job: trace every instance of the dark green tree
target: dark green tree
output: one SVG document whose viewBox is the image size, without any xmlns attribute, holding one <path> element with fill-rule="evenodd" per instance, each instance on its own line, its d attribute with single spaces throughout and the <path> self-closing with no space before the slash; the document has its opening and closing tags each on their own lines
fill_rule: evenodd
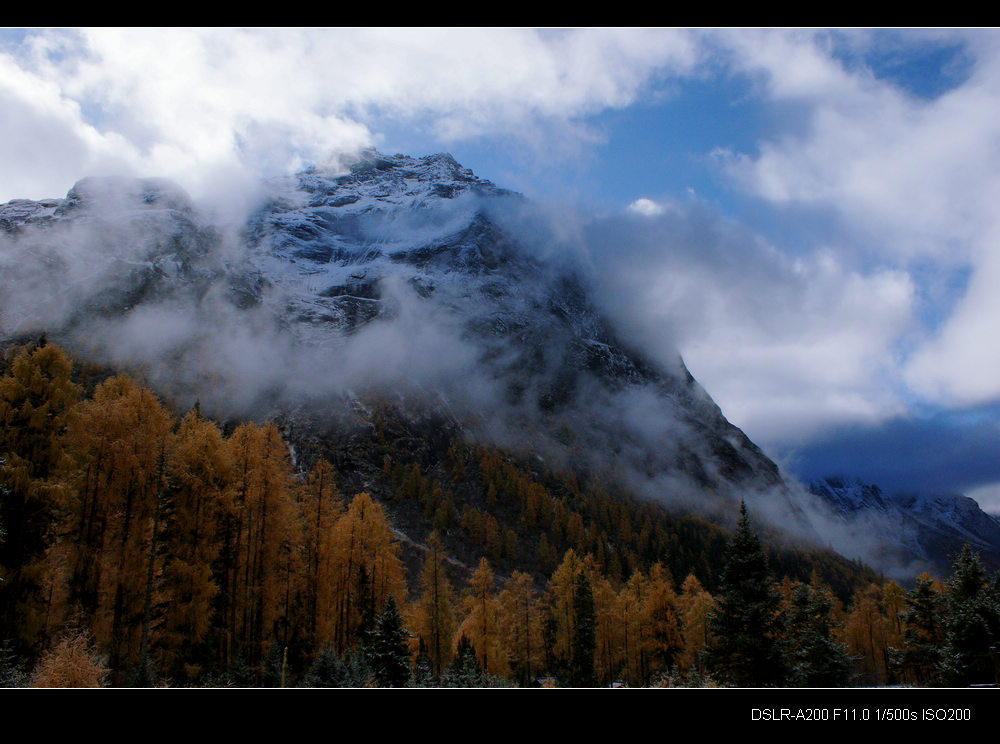
<svg viewBox="0 0 1000 744">
<path fill-rule="evenodd" d="M 411 686 L 416 687 L 436 687 L 432 666 L 432 663 L 425 644 L 422 637 L 419 641 L 418 653 L 414 663 L 414 667 L 411 682 Z"/>
<path fill-rule="evenodd" d="M 783 650 L 783 620 L 780 609 L 782 599 L 769 570 L 767 559 L 758 537 L 751 529 L 745 502 L 741 502 L 740 517 L 736 532 L 728 546 L 726 564 L 721 577 L 721 591 L 716 608 L 709 614 L 709 629 L 713 642 L 706 650 L 704 660 L 712 675 L 730 685 L 745 687 L 780 686 L 787 681 Z"/>
<path fill-rule="evenodd" d="M 580 571 L 575 578 L 574 586 L 573 603 L 575 619 L 573 627 L 570 666 L 570 684 L 574 687 L 594 687 L 598 685 L 594 661 L 594 654 L 596 647 L 596 611 L 592 587 L 585 571 Z"/>
<path fill-rule="evenodd" d="M 799 687 L 842 687 L 850 681 L 851 665 L 846 644 L 835 640 L 834 635 L 836 624 L 832 616 L 833 604 L 829 591 L 819 585 L 804 585 L 797 587 L 792 597 L 791 607 L 787 624 L 787 664 L 789 672 L 788 684 Z"/>
<path fill-rule="evenodd" d="M 304 687 L 317 688 L 336 688 L 345 686 L 346 675 L 343 663 L 337 654 L 335 648 L 331 645 L 326 645 L 315 657 L 300 684 Z"/>
<path fill-rule="evenodd" d="M 993 683 L 997 681 L 997 646 L 1000 641 L 1000 609 L 993 593 L 987 585 L 985 571 L 977 553 L 966 543 L 952 564 L 954 572 L 946 587 L 945 640 L 942 662 L 942 682 L 949 686 L 965 686 L 978 683 Z"/>
<path fill-rule="evenodd" d="M 403 687 L 408 683 L 411 670 L 408 643 L 409 635 L 406 630 L 395 598 L 390 594 L 387 598 L 382 611 L 376 619 L 368 650 L 368 658 L 373 672 L 376 685 L 380 687 Z"/>
<path fill-rule="evenodd" d="M 896 664 L 906 680 L 919 685 L 933 685 L 938 682 L 942 668 L 942 650 L 944 643 L 944 612 L 945 598 L 934 588 L 933 581 L 929 576 L 923 575 L 917 578 L 914 588 L 905 595 L 906 608 L 902 616 L 904 647 L 895 654 Z"/>
<path fill-rule="evenodd" d="M 26 686 L 30 676 L 26 670 L 24 665 L 13 650 L 9 641 L 5 641 L 0 644 L 0 688 L 10 688 Z"/>
<path fill-rule="evenodd" d="M 475 648 L 464 633 L 460 639 L 455 655 L 444 676 L 443 682 L 446 686 L 464 688 L 479 687 L 483 684 L 481 667 L 480 667 Z"/>
<path fill-rule="evenodd" d="M 365 654 L 357 650 L 349 649 L 340 657 L 332 644 L 328 644 L 316 656 L 300 683 L 301 687 L 324 688 L 363 688 L 372 686 L 373 675 Z"/>
</svg>

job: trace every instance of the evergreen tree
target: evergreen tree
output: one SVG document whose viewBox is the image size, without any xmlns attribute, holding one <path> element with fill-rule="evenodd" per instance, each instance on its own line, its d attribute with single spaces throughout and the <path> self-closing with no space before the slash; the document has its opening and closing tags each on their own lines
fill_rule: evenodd
<svg viewBox="0 0 1000 744">
<path fill-rule="evenodd" d="M 597 679 L 594 661 L 594 654 L 596 646 L 596 613 L 593 592 L 590 581 L 584 571 L 580 571 L 575 579 L 573 601 L 575 616 L 571 649 L 570 670 L 570 682 L 573 687 L 597 687 Z"/>
<path fill-rule="evenodd" d="M 343 663 L 332 646 L 328 644 L 317 654 L 301 682 L 301 686 L 312 688 L 333 688 L 344 687 L 346 675 Z"/>
<path fill-rule="evenodd" d="M 368 656 L 374 675 L 376 685 L 380 687 L 404 687 L 410 679 L 410 659 L 408 647 L 408 634 L 394 596 L 390 594 L 386 599 L 382 612 L 377 616 L 368 651 Z"/>
<path fill-rule="evenodd" d="M 789 684 L 800 687 L 839 687 L 847 684 L 850 677 L 850 658 L 845 644 L 834 639 L 835 624 L 832 617 L 833 603 L 828 590 L 819 586 L 799 585 L 793 594 L 788 625 L 788 650 Z"/>
<path fill-rule="evenodd" d="M 950 686 L 965 686 L 977 683 L 997 682 L 996 656 L 998 640 L 1000 636 L 1000 611 L 993 593 L 988 588 L 984 570 L 979 557 L 966 542 L 962 551 L 953 563 L 954 572 L 948 583 L 946 595 L 946 629 L 943 659 L 943 681 Z"/>
<path fill-rule="evenodd" d="M 0 644 L 0 688 L 9 688 L 22 687 L 27 684 L 29 676 L 23 664 L 14 651 L 9 641 L 5 641 Z"/>
<path fill-rule="evenodd" d="M 374 674 L 366 654 L 360 650 L 350 649 L 342 657 L 343 678 L 342 687 L 351 688 L 366 688 L 374 685 Z"/>
<path fill-rule="evenodd" d="M 444 678 L 445 684 L 450 687 L 470 688 L 482 686 L 482 673 L 475 648 L 469 640 L 463 633 L 457 646 L 453 660 L 449 666 Z"/>
<path fill-rule="evenodd" d="M 925 574 L 917 578 L 915 588 L 905 595 L 906 608 L 902 617 L 904 625 L 904 647 L 895 654 L 897 666 L 902 670 L 904 678 L 919 685 L 932 685 L 938 681 L 941 668 L 944 633 L 943 617 L 945 600 L 935 588 L 931 577 Z"/>
<path fill-rule="evenodd" d="M 425 644 L 422 637 L 419 640 L 418 653 L 414 665 L 413 673 L 411 679 L 411 686 L 420 688 L 435 687 L 435 676 L 432 669 L 432 662 Z"/>
<path fill-rule="evenodd" d="M 350 649 L 341 657 L 332 644 L 327 644 L 315 658 L 301 681 L 301 686 L 313 688 L 363 688 L 372 686 L 373 673 L 364 653 Z"/>
<path fill-rule="evenodd" d="M 709 629 L 714 642 L 706 651 L 705 661 L 715 676 L 729 684 L 742 687 L 754 687 L 780 685 L 786 681 L 782 650 L 782 619 L 779 611 L 782 598 L 771 577 L 766 557 L 758 537 L 751 529 L 745 502 L 741 502 L 740 517 L 737 530 L 728 547 L 726 564 L 721 579 L 721 594 L 717 606 L 709 615 Z"/>
</svg>

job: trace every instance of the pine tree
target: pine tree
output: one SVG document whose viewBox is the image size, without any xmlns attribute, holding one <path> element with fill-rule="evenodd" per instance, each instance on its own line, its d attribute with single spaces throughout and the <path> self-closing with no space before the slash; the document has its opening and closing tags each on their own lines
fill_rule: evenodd
<svg viewBox="0 0 1000 744">
<path fill-rule="evenodd" d="M 301 682 L 301 686 L 313 688 L 332 688 L 343 687 L 346 675 L 343 664 L 332 645 L 326 645 L 314 658 Z"/>
<path fill-rule="evenodd" d="M 923 574 L 917 578 L 915 588 L 905 595 L 906 608 L 903 614 L 903 629 L 904 647 L 897 655 L 897 665 L 901 668 L 906 679 L 920 685 L 929 685 L 937 682 L 941 669 L 944 634 L 943 616 L 945 599 L 934 587 L 934 583 L 930 576 Z"/>
<path fill-rule="evenodd" d="M 789 685 L 801 687 L 842 687 L 850 680 L 850 661 L 846 645 L 834 638 L 835 622 L 832 616 L 833 602 L 828 590 L 818 585 L 803 585 L 797 587 L 793 593 L 788 624 L 788 647 Z"/>
<path fill-rule="evenodd" d="M 386 599 L 382 612 L 378 615 L 368 650 L 368 658 L 373 671 L 376 685 L 380 687 L 404 687 L 410 679 L 410 659 L 408 647 L 408 634 L 403 624 L 403 620 L 394 596 L 390 594 Z"/>
<path fill-rule="evenodd" d="M 597 687 L 597 679 L 594 661 L 594 654 L 596 647 L 596 634 L 597 626 L 595 605 L 592 587 L 589 579 L 584 571 L 580 571 L 575 578 L 573 604 L 575 616 L 571 649 L 570 666 L 570 684 L 574 687 Z"/>
<path fill-rule="evenodd" d="M 780 685 L 786 681 L 782 656 L 782 621 L 779 613 L 781 597 L 770 574 L 766 557 L 758 537 L 751 529 L 745 502 L 741 502 L 740 517 L 737 530 L 728 547 L 726 564 L 721 579 L 721 594 L 717 606 L 709 616 L 709 627 L 714 643 L 706 650 L 706 661 L 710 671 L 728 684 L 743 687 L 754 687 Z"/>
<path fill-rule="evenodd" d="M 476 651 L 468 637 L 462 634 L 458 643 L 453 660 L 444 677 L 445 684 L 450 687 L 470 688 L 483 686 L 482 671 L 479 664 Z"/>
<path fill-rule="evenodd" d="M 997 681 L 997 670 L 995 661 L 1000 634 L 1000 611 L 993 593 L 988 588 L 984 570 L 979 557 L 967 543 L 953 563 L 954 573 L 948 582 L 946 596 L 946 629 L 943 659 L 943 681 L 950 686 L 965 686 L 977 683 L 992 683 Z"/>
<path fill-rule="evenodd" d="M 410 683 L 412 687 L 426 688 L 429 687 L 436 687 L 436 681 L 440 676 L 435 676 L 432 667 L 432 662 L 425 644 L 422 637 L 419 640 L 417 657 L 414 662 L 413 672 Z"/>
</svg>

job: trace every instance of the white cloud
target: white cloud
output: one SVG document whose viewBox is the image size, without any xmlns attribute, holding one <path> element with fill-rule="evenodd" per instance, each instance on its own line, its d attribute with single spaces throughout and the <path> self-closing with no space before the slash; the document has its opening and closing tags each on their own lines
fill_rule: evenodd
<svg viewBox="0 0 1000 744">
<path fill-rule="evenodd" d="M 628 209 L 633 212 L 646 216 L 654 216 L 662 214 L 666 210 L 663 206 L 647 198 L 639 198 L 629 205 Z"/>
<path fill-rule="evenodd" d="M 655 74 L 689 70 L 698 58 L 692 35 L 679 31 L 630 32 L 615 30 L 539 31 L 527 29 L 107 29 L 38 32 L 0 57 L 6 132 L 18 134 L 21 157 L 6 159 L 0 198 L 58 196 L 76 179 L 115 162 L 144 174 L 173 177 L 194 191 L 212 169 L 281 172 L 374 142 L 368 121 L 384 115 L 428 127 L 444 142 L 497 133 L 549 144 L 595 136 L 578 120 L 604 108 L 633 103 Z"/>
<path fill-rule="evenodd" d="M 785 131 L 760 142 L 758 153 L 717 152 L 728 173 L 748 191 L 782 208 L 820 208 L 836 215 L 857 262 L 908 271 L 922 262 L 932 283 L 943 272 L 964 269 L 970 273 L 967 292 L 954 303 L 949 317 L 939 317 L 948 308 L 929 308 L 930 328 L 941 326 L 917 343 L 910 359 L 893 360 L 887 347 L 880 354 L 917 393 L 940 405 L 970 405 L 1000 398 L 1000 379 L 992 371 L 1000 367 L 1000 347 L 995 342 L 1000 303 L 995 288 L 1000 280 L 1000 222 L 995 217 L 1000 188 L 1000 60 L 993 32 L 955 32 L 952 42 L 963 43 L 974 60 L 968 81 L 930 101 L 916 97 L 862 67 L 849 69 L 831 54 L 829 38 L 824 32 L 764 33 L 719 35 L 729 52 L 733 69 L 753 74 L 766 101 L 794 108 L 799 119 Z M 864 34 L 852 40 L 860 49 L 872 40 Z M 917 289 L 929 302 L 934 286 L 923 286 Z"/>
<path fill-rule="evenodd" d="M 1000 483 L 994 483 L 981 486 L 970 490 L 966 495 L 978 502 L 982 509 L 988 513 L 995 515 L 1000 515 Z"/>
<path fill-rule="evenodd" d="M 952 406 L 972 406 L 1000 399 L 1000 342 L 1000 294 L 996 291 L 1000 283 L 1000 242 L 991 244 L 992 251 L 983 250 L 977 258 L 967 291 L 939 331 L 924 343 L 912 356 L 905 367 L 905 379 L 914 389 L 928 398 Z M 994 240 L 1000 241 L 999 229 Z"/>
<path fill-rule="evenodd" d="M 11 58 L 0 55 L 0 160 L 3 164 L 3 174 L 0 178 L 0 200 L 5 201 L 14 198 L 42 198 L 61 194 L 82 175 L 97 170 L 107 171 L 123 169 L 134 156 L 128 143 L 116 134 L 103 134 L 83 121 L 79 104 L 62 95 L 56 84 L 18 66 Z"/>
<path fill-rule="evenodd" d="M 662 205 L 660 215 L 638 214 L 633 218 L 593 227 L 590 237 L 597 279 L 604 301 L 620 325 L 667 364 L 679 348 L 688 367 L 720 405 L 726 416 L 762 444 L 810 436 L 829 426 L 853 422 L 875 423 L 903 412 L 891 348 L 913 330 L 914 284 L 906 272 L 888 269 L 860 272 L 845 264 L 829 250 L 792 260 L 742 227 L 726 221 L 713 210 L 697 203 L 686 206 Z"/>
<path fill-rule="evenodd" d="M 586 118 L 605 109 L 630 106 L 671 76 L 742 74 L 755 81 L 751 96 L 785 116 L 753 152 L 718 151 L 716 156 L 736 183 L 793 218 L 798 207 L 831 211 L 844 231 L 829 252 L 790 260 L 746 232 L 735 236 L 719 219 L 640 198 L 630 211 L 672 232 L 622 250 L 636 265 L 616 268 L 615 289 L 634 293 L 620 315 L 641 330 L 657 349 L 676 339 L 694 372 L 732 418 L 762 439 L 847 420 L 875 421 L 900 411 L 899 382 L 933 401 L 964 405 L 1000 397 L 1000 358 L 993 319 L 1000 317 L 1000 223 L 993 217 L 1000 192 L 1000 65 L 992 32 L 956 32 L 976 61 L 966 83 L 932 100 L 917 99 L 861 67 L 848 69 L 832 52 L 826 31 L 760 31 L 453 29 L 111 29 L 33 32 L 24 44 L 7 44 L 0 53 L 0 198 L 59 196 L 81 176 L 120 171 L 175 178 L 197 196 L 261 173 L 282 172 L 378 141 L 378 122 L 387 119 L 421 128 L 445 142 L 480 136 L 516 137 L 541 158 L 571 153 L 599 137 Z M 916 279 L 915 261 L 946 270 L 969 268 L 969 288 L 928 338 L 915 336 L 914 314 L 930 290 Z M 849 40 L 862 50 L 873 38 L 861 32 Z"/>
</svg>

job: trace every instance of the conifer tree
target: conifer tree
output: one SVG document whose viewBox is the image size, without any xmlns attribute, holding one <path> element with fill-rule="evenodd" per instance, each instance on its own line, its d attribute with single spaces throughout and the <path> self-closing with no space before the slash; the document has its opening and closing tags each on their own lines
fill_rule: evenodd
<svg viewBox="0 0 1000 744">
<path fill-rule="evenodd" d="M 943 654 L 943 682 L 953 686 L 964 686 L 977 683 L 992 683 L 998 681 L 997 666 L 995 661 L 1000 640 L 1000 614 L 995 597 L 988 587 L 983 566 L 978 556 L 967 543 L 953 562 L 954 572 L 947 585 L 946 599 L 945 644 Z"/>
<path fill-rule="evenodd" d="M 198 663 L 198 647 L 208 635 L 213 619 L 213 602 L 218 592 L 218 580 L 213 571 L 222 546 L 218 526 L 229 507 L 232 464 L 230 451 L 216 426 L 192 410 L 182 419 L 167 461 L 168 490 L 163 543 L 166 554 L 159 590 L 164 597 L 163 617 L 157 640 L 162 660 L 167 673 L 178 675 L 182 667 Z"/>
<path fill-rule="evenodd" d="M 436 532 L 428 540 L 428 551 L 420 578 L 421 594 L 419 605 L 421 613 L 420 632 L 420 639 L 426 650 L 431 666 L 432 674 L 436 679 L 440 677 L 451 658 L 452 643 L 455 627 L 451 585 L 444 572 L 444 549 Z"/>
<path fill-rule="evenodd" d="M 43 558 L 55 523 L 60 489 L 48 480 L 56 471 L 63 457 L 61 436 L 78 395 L 78 387 L 70 380 L 71 362 L 57 346 L 44 343 L 44 336 L 37 346 L 14 350 L 6 373 L 0 380 L 0 519 L 2 526 L 0 537 L 0 637 L 16 638 L 22 651 L 36 651 L 47 623 L 45 609 L 45 587 L 51 581 Z"/>
<path fill-rule="evenodd" d="M 706 660 L 710 671 L 729 684 L 742 687 L 753 687 L 781 685 L 785 680 L 782 650 L 782 621 L 779 613 L 781 598 L 769 571 L 767 559 L 758 537 L 751 529 L 746 504 L 742 502 L 737 530 L 728 547 L 726 564 L 721 579 L 721 593 L 717 606 L 709 616 L 709 628 L 714 642 L 707 650 Z"/>
<path fill-rule="evenodd" d="M 312 650 L 325 645 L 319 641 L 321 623 L 319 617 L 330 610 L 321 603 L 329 597 L 323 590 L 332 580 L 331 562 L 333 557 L 333 526 L 344 510 L 334 479 L 333 467 L 326 459 L 319 459 L 311 470 L 303 487 L 299 492 L 299 506 L 303 520 L 303 543 L 302 550 L 304 574 L 301 580 L 301 623 L 304 627 L 307 644 Z"/>
<path fill-rule="evenodd" d="M 376 685 L 380 687 L 404 687 L 409 680 L 411 672 L 408 645 L 408 634 L 394 596 L 389 593 L 381 612 L 377 618 L 368 649 L 368 658 L 373 672 Z"/>
<path fill-rule="evenodd" d="M 527 574 L 515 571 L 505 584 L 499 598 L 501 610 L 501 629 L 503 644 L 509 656 L 511 670 L 519 683 L 526 686 L 538 671 L 542 647 L 542 632 L 538 617 L 536 596 L 531 577 Z"/>
<path fill-rule="evenodd" d="M 902 616 L 904 647 L 897 654 L 897 664 L 902 670 L 905 679 L 919 685 L 931 685 L 938 681 L 941 669 L 944 628 L 943 619 L 945 599 L 935 588 L 930 575 L 923 574 L 917 578 L 915 586 L 905 597 L 906 608 Z"/>
<path fill-rule="evenodd" d="M 649 581 L 649 589 L 643 609 L 649 626 L 649 637 L 645 643 L 651 662 L 651 671 L 665 673 L 674 666 L 676 660 L 683 648 L 683 642 L 676 596 L 669 573 L 660 563 L 651 566 Z M 648 672 L 643 679 L 644 684 L 649 682 Z"/>
<path fill-rule="evenodd" d="M 854 665 L 860 683 L 871 685 L 886 685 L 889 680 L 891 661 L 891 653 L 888 642 L 887 631 L 890 623 L 884 612 L 882 604 L 884 593 L 881 587 L 873 583 L 866 586 L 859 586 L 853 596 L 850 610 L 845 620 L 844 639 L 848 646 L 848 652 L 855 660 Z"/>
<path fill-rule="evenodd" d="M 399 554 L 399 548 L 381 505 L 364 492 L 353 498 L 347 510 L 336 522 L 333 533 L 329 580 L 321 589 L 319 603 L 321 622 L 318 637 L 321 642 L 332 641 L 341 654 L 371 627 L 376 613 L 390 593 L 399 599 L 405 595 L 404 569 Z"/>
<path fill-rule="evenodd" d="M 788 623 L 788 650 L 789 684 L 800 687 L 841 687 L 850 680 L 850 661 L 845 644 L 834 638 L 835 622 L 832 616 L 833 602 L 828 590 L 817 584 L 811 586 L 803 584 L 795 589 L 792 597 Z"/>
<path fill-rule="evenodd" d="M 317 688 L 335 688 L 344 686 L 345 674 L 344 665 L 331 644 L 323 647 L 313 660 L 309 667 L 300 684 L 304 687 Z"/>
<path fill-rule="evenodd" d="M 413 672 L 410 683 L 414 687 L 424 688 L 429 687 L 436 687 L 435 680 L 440 679 L 440 675 L 434 675 L 432 668 L 432 662 L 422 637 L 418 641 L 418 652 L 414 664 Z"/>
<path fill-rule="evenodd" d="M 69 596 L 93 617 L 94 641 L 108 649 L 109 662 L 116 684 L 124 668 L 136 661 L 141 652 L 143 633 L 148 629 L 146 608 L 149 589 L 150 561 L 155 560 L 158 536 L 154 530 L 155 516 L 165 484 L 165 453 L 169 448 L 173 419 L 155 396 L 124 374 L 99 383 L 91 400 L 74 407 L 65 438 L 67 450 L 75 465 L 74 496 L 67 510 L 66 538 L 72 543 L 73 565 Z"/>
<path fill-rule="evenodd" d="M 583 570 L 577 574 L 574 584 L 573 604 L 575 617 L 574 621 L 570 663 L 570 682 L 573 687 L 597 687 L 597 679 L 594 661 L 597 625 L 595 604 L 592 587 L 589 579 Z"/>
<path fill-rule="evenodd" d="M 482 557 L 470 579 L 464 594 L 464 618 L 458 630 L 461 635 L 466 636 L 478 652 L 479 666 L 484 674 L 503 675 L 507 673 L 507 658 L 501 647 L 500 640 L 500 607 L 494 589 L 494 574 L 486 558 Z"/>
<path fill-rule="evenodd" d="M 0 645 L 0 688 L 13 688 L 25 686 L 29 677 L 22 661 L 13 650 L 9 641 L 3 641 Z"/>
<path fill-rule="evenodd" d="M 709 643 L 708 632 L 708 617 L 715 601 L 711 594 L 705 590 L 694 574 L 689 574 L 682 585 L 681 594 L 678 598 L 678 607 L 681 614 L 683 647 L 679 662 L 680 670 L 686 673 L 696 669 L 703 650 Z"/>
<path fill-rule="evenodd" d="M 444 680 L 447 686 L 465 688 L 478 687 L 482 686 L 482 671 L 478 661 L 476 650 L 466 635 L 462 634 L 457 645 L 455 655 L 445 675 Z"/>
</svg>

